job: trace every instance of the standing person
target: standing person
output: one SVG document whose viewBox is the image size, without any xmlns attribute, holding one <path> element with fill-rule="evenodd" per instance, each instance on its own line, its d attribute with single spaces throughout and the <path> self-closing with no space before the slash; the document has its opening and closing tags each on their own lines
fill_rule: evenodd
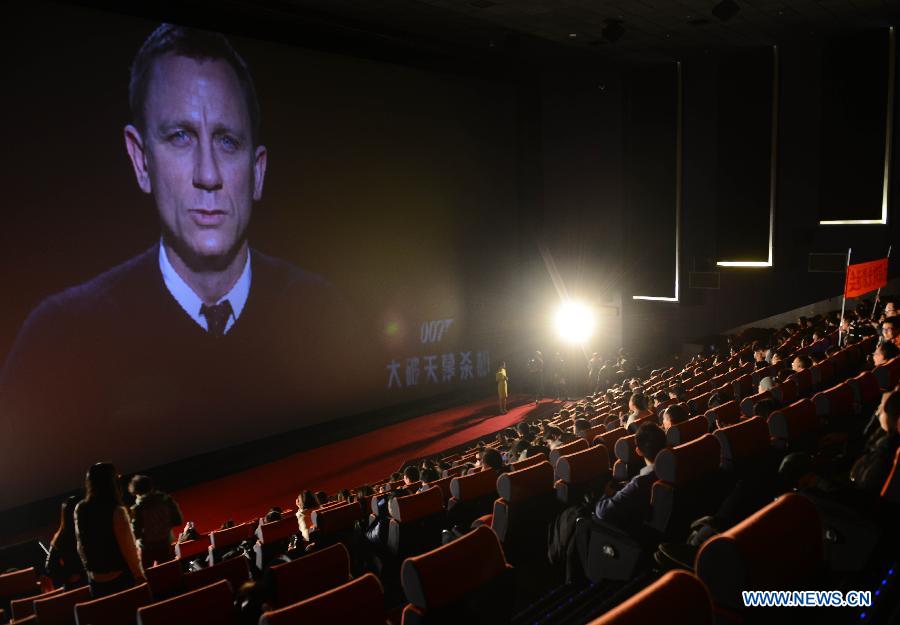
<svg viewBox="0 0 900 625">
<path fill-rule="evenodd" d="M 532 380 L 532 385 L 534 390 L 535 398 L 534 403 L 538 405 L 543 394 L 543 375 L 544 363 L 541 351 L 536 351 L 528 363 L 528 370 Z"/>
<path fill-rule="evenodd" d="M 501 414 L 507 413 L 508 385 L 508 376 L 506 370 L 506 365 L 505 361 L 500 363 L 500 366 L 495 376 L 498 388 L 499 409 Z"/>
<path fill-rule="evenodd" d="M 171 528 L 181 525 L 183 521 L 181 512 L 176 502 L 167 494 L 155 489 L 151 477 L 144 475 L 135 475 L 129 483 L 129 492 L 136 497 L 136 502 L 131 508 L 132 526 L 141 554 L 142 565 L 146 568 L 154 564 L 168 561 L 175 557 L 172 545 L 174 538 Z"/>
<path fill-rule="evenodd" d="M 598 353 L 594 352 L 588 364 L 589 368 L 588 374 L 589 376 L 589 394 L 595 393 L 600 390 L 600 376 L 603 365 L 603 361 Z"/>
<path fill-rule="evenodd" d="M 73 495 L 68 497 L 61 506 L 59 527 L 51 540 L 50 546 L 45 565 L 45 570 L 56 588 L 72 589 L 83 585 L 85 581 L 85 572 L 77 548 L 74 515 L 79 498 Z"/>
<path fill-rule="evenodd" d="M 123 504 L 118 472 L 112 463 L 96 463 L 88 470 L 85 481 L 86 496 L 75 508 L 75 526 L 78 551 L 88 577 L 92 596 L 98 598 L 124 590 L 146 581 L 140 560 L 140 556 L 131 527 L 128 512 Z"/>
</svg>

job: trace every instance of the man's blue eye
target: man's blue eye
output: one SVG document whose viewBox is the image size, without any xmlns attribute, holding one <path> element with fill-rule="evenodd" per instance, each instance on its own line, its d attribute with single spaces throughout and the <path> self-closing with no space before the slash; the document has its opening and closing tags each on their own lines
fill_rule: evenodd
<svg viewBox="0 0 900 625">
<path fill-rule="evenodd" d="M 237 150 L 239 147 L 239 142 L 235 138 L 228 136 L 222 136 L 221 141 L 222 145 L 226 150 L 233 151 Z"/>
<path fill-rule="evenodd" d="M 174 143 L 178 145 L 182 145 L 187 143 L 190 139 L 189 134 L 185 131 L 181 130 L 177 130 L 170 135 L 170 140 Z"/>
</svg>

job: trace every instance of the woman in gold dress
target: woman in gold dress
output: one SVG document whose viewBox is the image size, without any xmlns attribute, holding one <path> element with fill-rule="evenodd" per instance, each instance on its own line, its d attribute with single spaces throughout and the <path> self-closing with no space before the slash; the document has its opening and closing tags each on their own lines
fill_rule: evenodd
<svg viewBox="0 0 900 625">
<path fill-rule="evenodd" d="M 507 411 L 507 406 L 508 390 L 507 383 L 508 379 L 505 362 L 501 362 L 495 377 L 497 383 L 500 414 L 505 414 Z"/>
</svg>

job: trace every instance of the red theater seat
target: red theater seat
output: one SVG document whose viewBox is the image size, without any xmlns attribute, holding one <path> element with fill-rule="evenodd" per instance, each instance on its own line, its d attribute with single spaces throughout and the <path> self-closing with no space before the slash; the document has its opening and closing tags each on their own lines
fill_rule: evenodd
<svg viewBox="0 0 900 625">
<path fill-rule="evenodd" d="M 555 469 L 555 491 L 558 500 L 566 505 L 571 505 L 580 500 L 584 493 L 592 487 L 597 487 L 604 481 L 610 477 L 610 467 L 608 451 L 604 445 L 598 444 L 585 450 L 564 456 L 558 462 Z"/>
<path fill-rule="evenodd" d="M 268 523 L 262 523 L 256 530 L 257 542 L 254 546 L 254 551 L 257 569 L 263 570 L 276 556 L 287 552 L 291 538 L 300 531 L 296 516 L 290 514 L 279 520 Z"/>
<path fill-rule="evenodd" d="M 589 447 L 588 442 L 580 437 L 573 442 L 560 446 L 553 450 L 551 450 L 549 460 L 551 465 L 555 466 L 561 456 L 580 451 Z"/>
<path fill-rule="evenodd" d="M 63 593 L 66 589 L 57 589 L 36 595 L 12 600 L 10 603 L 10 612 L 12 621 L 22 620 L 34 614 L 34 601 Z M 0 622 L 4 622 L 1 617 Z"/>
<path fill-rule="evenodd" d="M 704 414 L 690 419 L 685 422 L 671 426 L 666 433 L 667 445 L 672 446 L 676 446 L 700 437 L 708 432 L 708 422 Z"/>
<path fill-rule="evenodd" d="M 188 561 L 201 556 L 206 557 L 208 553 L 208 549 L 210 545 L 210 539 L 208 534 L 205 534 L 196 539 L 179 543 L 176 543 L 174 547 L 177 560 Z"/>
<path fill-rule="evenodd" d="M 856 404 L 860 406 L 860 410 L 861 414 L 871 414 L 880 402 L 882 393 L 875 375 L 869 371 L 865 371 L 850 379 L 848 383 L 851 387 L 854 393 L 854 400 Z"/>
<path fill-rule="evenodd" d="M 450 482 L 452 481 L 452 477 L 448 476 L 449 477 L 444 477 L 434 481 L 430 482 L 430 486 L 438 488 L 441 493 L 444 506 L 451 497 L 450 488 Z"/>
<path fill-rule="evenodd" d="M 40 625 L 75 625 L 74 605 L 92 599 L 89 586 L 84 586 L 73 590 L 41 598 L 36 598 L 33 605 L 36 622 Z"/>
<path fill-rule="evenodd" d="M 737 423 L 741 417 L 741 411 L 740 406 L 737 401 L 732 400 L 706 411 L 705 416 L 707 420 L 708 428 L 713 429 L 717 426 L 717 422 L 724 424 L 730 424 Z"/>
<path fill-rule="evenodd" d="M 721 449 L 717 438 L 709 434 L 705 434 L 699 438 L 676 447 L 665 448 L 657 454 L 654 467 L 658 481 L 652 486 L 651 503 L 651 525 L 661 533 L 679 533 L 682 529 L 686 530 L 690 522 L 702 515 L 712 513 L 717 502 L 718 492 L 716 481 L 721 463 Z"/>
<path fill-rule="evenodd" d="M 232 600 L 232 586 L 225 580 L 162 601 L 138 608 L 138 625 L 236 625 L 237 621 Z"/>
<path fill-rule="evenodd" d="M 812 373 L 809 368 L 796 373 L 787 378 L 796 382 L 799 396 L 801 397 L 805 397 L 811 389 L 813 385 Z"/>
<path fill-rule="evenodd" d="M 177 560 L 167 562 L 146 568 L 145 573 L 146 578 L 153 596 L 157 600 L 170 597 L 185 590 L 184 581 L 184 576 L 181 563 Z"/>
<path fill-rule="evenodd" d="M 772 399 L 772 394 L 768 390 L 763 392 L 745 397 L 740 403 L 741 412 L 747 417 L 753 416 L 754 407 L 756 403 L 765 399 Z"/>
<path fill-rule="evenodd" d="M 153 599 L 149 585 L 145 583 L 123 591 L 104 597 L 76 604 L 74 608 L 76 625 L 135 625 L 137 621 L 137 612 L 138 608 L 151 604 Z"/>
<path fill-rule="evenodd" d="M 642 459 L 636 454 L 635 439 L 635 435 L 633 434 L 628 436 L 624 436 L 616 440 L 614 451 L 617 459 L 613 466 L 612 471 L 613 479 L 620 482 L 628 480 L 635 476 L 644 464 Z"/>
<path fill-rule="evenodd" d="M 898 449 L 895 455 L 893 466 L 883 487 L 880 494 L 883 499 L 895 504 L 900 503 L 900 449 Z"/>
<path fill-rule="evenodd" d="M 238 556 L 209 567 L 185 574 L 184 579 L 185 588 L 190 591 L 224 580 L 228 581 L 233 589 L 239 589 L 241 585 L 250 579 L 249 560 L 242 556 Z"/>
<path fill-rule="evenodd" d="M 746 374 L 737 378 L 733 381 L 734 399 L 740 399 L 748 396 L 754 393 L 756 387 L 753 386 L 751 374 Z"/>
<path fill-rule="evenodd" d="M 823 564 L 822 524 L 815 506 L 810 500 L 800 495 L 786 494 L 728 530 L 710 539 L 703 544 L 696 558 L 696 573 L 709 589 L 716 605 L 731 609 L 743 609 L 741 590 L 791 590 L 808 589 L 810 584 L 818 575 Z"/>
<path fill-rule="evenodd" d="M 783 405 L 791 404 L 799 398 L 799 389 L 796 380 L 790 379 L 779 384 L 772 389 L 773 396 Z"/>
<path fill-rule="evenodd" d="M 620 438 L 630 435 L 624 427 L 617 427 L 606 432 L 594 438 L 592 445 L 601 444 L 607 448 L 607 450 L 614 450 L 616 441 Z"/>
<path fill-rule="evenodd" d="M 355 523 L 362 518 L 362 509 L 357 505 L 350 503 L 346 503 L 341 505 L 313 511 L 312 517 L 313 529 L 310 535 L 310 541 L 315 542 L 318 547 L 330 545 L 336 542 L 344 542 L 352 539 Z"/>
<path fill-rule="evenodd" d="M 401 582 L 409 604 L 404 608 L 402 625 L 413 625 L 431 623 L 508 622 L 513 610 L 512 569 L 507 563 L 497 535 L 488 527 L 483 526 L 475 529 L 456 540 L 427 553 L 405 560 L 401 570 Z"/>
<path fill-rule="evenodd" d="M 752 417 L 741 422 L 718 429 L 713 433 L 720 443 L 722 467 L 726 469 L 741 468 L 746 462 L 761 458 L 771 450 L 769 429 L 766 421 L 760 417 Z"/>
<path fill-rule="evenodd" d="M 846 383 L 841 383 L 828 389 L 815 394 L 812 399 L 817 415 L 831 420 L 840 419 L 850 419 L 854 414 L 854 395 L 852 387 Z"/>
<path fill-rule="evenodd" d="M 715 623 L 713 607 L 709 592 L 703 583 L 694 575 L 688 572 L 678 570 L 667 573 L 652 584 L 590 623 L 590 625 L 639 625 L 660 624 L 675 622 L 693 625 L 711 625 Z"/>
<path fill-rule="evenodd" d="M 41 593 L 41 589 L 39 585 L 37 575 L 33 567 L 23 569 L 3 574 L 0 574 L 0 609 L 9 609 L 9 602 L 13 599 L 34 596 Z"/>
<path fill-rule="evenodd" d="M 496 482 L 498 475 L 494 470 L 478 471 L 471 475 L 454 478 L 451 482 L 450 487 L 452 496 L 447 505 L 448 517 L 451 523 L 463 529 L 469 528 L 475 519 L 492 512 L 493 502 L 496 497 Z"/>
<path fill-rule="evenodd" d="M 224 554 L 229 550 L 239 546 L 243 541 L 253 539 L 256 524 L 251 522 L 244 523 L 225 529 L 212 531 L 209 535 L 210 541 L 210 546 L 208 549 L 208 564 L 212 565 L 219 561 Z"/>
<path fill-rule="evenodd" d="M 525 459 L 512 463 L 508 464 L 510 471 L 516 471 L 547 461 L 547 456 L 541 452 Z"/>
<path fill-rule="evenodd" d="M 446 525 L 446 517 L 443 498 L 439 488 L 430 488 L 417 494 L 390 498 L 388 508 L 391 519 L 389 524 L 387 545 L 392 554 L 401 559 L 435 547 L 440 544 L 442 530 Z"/>
<path fill-rule="evenodd" d="M 300 602 L 275 610 L 263 613 L 259 621 L 259 625 L 299 625 L 319 623 L 330 623 L 336 625 L 344 623 L 352 623 L 358 625 L 385 625 L 386 619 L 383 588 L 377 577 L 370 572 L 359 578 Z"/>
<path fill-rule="evenodd" d="M 805 398 L 774 412 L 769 417 L 768 422 L 770 434 L 777 444 L 782 448 L 791 446 L 811 435 L 820 427 L 821 422 L 816 413 L 814 403 L 810 400 Z"/>
<path fill-rule="evenodd" d="M 491 526 L 503 544 L 507 558 L 515 564 L 525 559 L 534 560 L 536 556 L 543 561 L 546 557 L 545 552 L 534 547 L 546 542 L 547 526 L 557 513 L 554 503 L 554 471 L 549 462 L 544 462 L 518 471 L 501 474 L 497 480 L 497 491 L 500 498 L 494 502 Z"/>
<path fill-rule="evenodd" d="M 270 569 L 274 587 L 272 605 L 277 609 L 306 599 L 346 583 L 350 580 L 350 557 L 346 547 L 341 542 L 286 563 L 273 565 Z"/>
</svg>

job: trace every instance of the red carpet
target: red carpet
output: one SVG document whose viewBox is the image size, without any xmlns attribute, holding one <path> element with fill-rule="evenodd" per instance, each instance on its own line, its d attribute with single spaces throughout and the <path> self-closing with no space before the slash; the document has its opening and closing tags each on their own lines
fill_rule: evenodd
<svg viewBox="0 0 900 625">
<path fill-rule="evenodd" d="M 240 522 L 264 515 L 271 507 L 294 508 L 296 495 L 303 489 L 322 490 L 332 494 L 343 488 L 354 488 L 365 483 L 373 483 L 389 475 L 409 459 L 431 455 L 459 445 L 517 423 L 525 417 L 539 411 L 542 416 L 560 408 L 562 404 L 545 400 L 538 408 L 522 397 L 510 402 L 509 413 L 498 416 L 494 398 L 421 416 L 358 436 L 292 455 L 283 459 L 172 493 L 181 508 L 185 520 L 193 520 L 199 532 L 215 529 L 228 517 Z"/>
</svg>

